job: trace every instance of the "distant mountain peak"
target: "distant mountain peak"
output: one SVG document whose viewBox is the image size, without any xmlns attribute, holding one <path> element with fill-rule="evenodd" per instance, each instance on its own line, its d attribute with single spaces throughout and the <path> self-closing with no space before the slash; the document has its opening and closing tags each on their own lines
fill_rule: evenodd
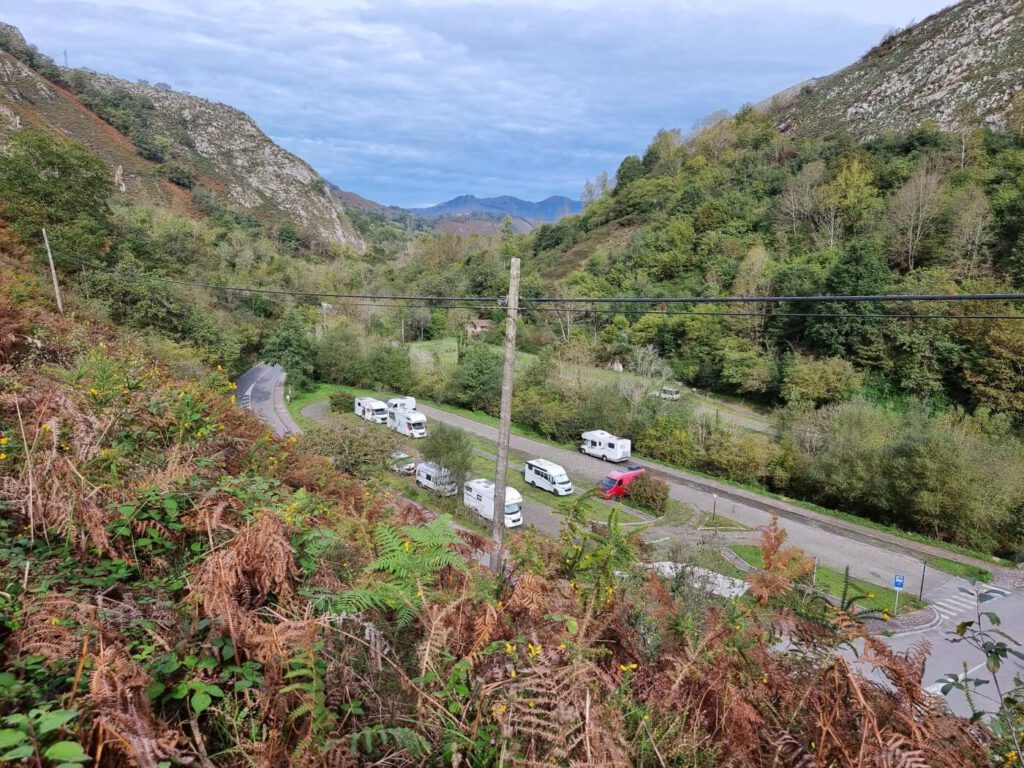
<svg viewBox="0 0 1024 768">
<path fill-rule="evenodd" d="M 581 202 L 561 195 L 552 195 L 538 202 L 527 201 L 508 195 L 485 198 L 480 198 L 470 194 L 465 194 L 430 207 L 408 209 L 417 214 L 429 218 L 433 218 L 463 214 L 486 214 L 500 217 L 506 215 L 534 222 L 553 222 L 567 215 L 579 213 L 582 208 Z"/>
</svg>

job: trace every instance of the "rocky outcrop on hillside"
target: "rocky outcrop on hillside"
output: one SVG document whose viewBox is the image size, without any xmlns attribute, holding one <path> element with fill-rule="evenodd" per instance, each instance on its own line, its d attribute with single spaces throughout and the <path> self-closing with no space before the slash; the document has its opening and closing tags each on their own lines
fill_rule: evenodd
<svg viewBox="0 0 1024 768">
<path fill-rule="evenodd" d="M 232 107 L 161 87 L 129 82 L 105 75 L 85 73 L 90 87 L 110 94 L 121 89 L 154 106 L 148 114 L 157 132 L 175 141 L 174 154 L 184 155 L 202 175 L 212 178 L 231 202 L 241 207 L 272 216 L 282 214 L 297 226 L 322 239 L 363 247 L 363 241 L 350 222 L 340 201 L 331 193 L 325 180 L 307 163 L 274 143 L 248 115 Z"/>
<path fill-rule="evenodd" d="M 905 132 L 929 120 L 950 131 L 978 122 L 1001 127 L 1013 105 L 1015 95 L 1024 90 L 1024 0 L 964 0 L 899 33 L 890 35 L 856 63 L 828 77 L 815 80 L 777 96 L 771 105 L 781 128 L 804 136 L 846 130 L 860 137 L 873 137 L 889 131 Z"/>
<path fill-rule="evenodd" d="M 142 120 L 149 135 L 160 143 L 161 154 L 198 175 L 197 182 L 270 223 L 290 225 L 318 239 L 351 245 L 361 250 L 365 244 L 347 216 L 343 203 L 330 193 L 328 184 L 310 165 L 274 143 L 247 114 L 231 107 L 159 86 L 131 82 L 85 70 L 64 70 L 27 43 L 17 28 L 0 21 L 0 140 L 6 133 L 30 125 L 80 141 L 110 164 L 111 170 L 126 182 L 126 193 L 146 202 L 165 202 L 186 193 L 167 184 L 158 165 L 137 153 L 137 136 L 125 136 L 84 106 L 99 94 L 111 97 L 111 102 L 122 106 L 127 92 L 134 108 L 144 104 Z"/>
</svg>

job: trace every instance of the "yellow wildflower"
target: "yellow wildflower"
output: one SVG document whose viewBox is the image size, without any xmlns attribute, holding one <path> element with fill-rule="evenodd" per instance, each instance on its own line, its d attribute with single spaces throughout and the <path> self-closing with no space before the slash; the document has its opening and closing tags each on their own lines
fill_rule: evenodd
<svg viewBox="0 0 1024 768">
<path fill-rule="evenodd" d="M 424 597 L 424 593 L 422 588 L 417 589 L 417 597 L 422 600 Z"/>
<path fill-rule="evenodd" d="M 513 668 L 511 671 L 510 676 L 511 678 L 515 678 L 517 677 L 517 673 L 515 669 Z"/>
<path fill-rule="evenodd" d="M 1012 763 L 1016 761 L 1018 756 L 1016 751 L 1008 751 L 1005 756 L 1007 761 Z"/>
<path fill-rule="evenodd" d="M 222 372 L 223 370 L 222 366 L 219 363 L 216 367 L 216 369 L 218 372 Z"/>
<path fill-rule="evenodd" d="M 883 611 L 882 617 L 884 621 L 889 621 L 891 617 L 890 613 L 887 611 Z"/>
<path fill-rule="evenodd" d="M 623 672 L 636 670 L 639 666 L 635 663 L 629 663 L 625 664 L 619 664 L 620 671 L 624 671 Z"/>
<path fill-rule="evenodd" d="M 505 644 L 505 649 L 506 653 L 513 653 L 515 650 L 515 645 L 511 643 L 507 642 Z"/>
<path fill-rule="evenodd" d="M 868 593 L 867 596 L 868 599 L 873 599 L 875 598 L 875 594 L 873 593 Z"/>
<path fill-rule="evenodd" d="M 236 401 L 235 395 L 231 395 L 229 399 L 230 404 L 234 404 Z"/>
<path fill-rule="evenodd" d="M 1 437 L 0 438 L 0 445 L 7 445 L 9 441 L 9 438 L 5 436 Z M 44 423 L 43 427 L 47 426 Z"/>
<path fill-rule="evenodd" d="M 99 394 L 98 390 L 94 387 L 90 387 L 88 391 L 89 395 L 95 396 Z"/>
<path fill-rule="evenodd" d="M 404 551 L 409 552 L 411 550 L 411 546 L 410 542 L 407 540 L 402 542 L 402 547 Z"/>
<path fill-rule="evenodd" d="M 536 658 L 542 653 L 542 645 L 539 643 L 535 645 L 531 643 L 528 643 L 528 653 L 531 659 Z"/>
<path fill-rule="evenodd" d="M 7 457 L 6 453 L 0 453 L 0 460 L 5 460 Z"/>
<path fill-rule="evenodd" d="M 507 706 L 503 704 L 497 704 L 494 709 L 497 714 L 504 714 L 507 710 Z"/>
</svg>

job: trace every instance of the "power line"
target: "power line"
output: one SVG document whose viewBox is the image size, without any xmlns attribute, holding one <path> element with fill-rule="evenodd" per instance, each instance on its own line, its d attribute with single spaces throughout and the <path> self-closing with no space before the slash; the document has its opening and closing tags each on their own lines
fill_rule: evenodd
<svg viewBox="0 0 1024 768">
<path fill-rule="evenodd" d="M 1001 301 L 1024 301 L 1024 294 L 991 294 L 930 294 L 819 296 L 699 297 L 522 297 L 523 304 L 541 304 L 545 306 L 524 306 L 522 310 L 533 312 L 560 312 L 571 311 L 566 307 L 551 306 L 557 304 L 677 304 L 804 303 L 930 302 Z M 239 286 L 180 280 L 150 273 L 122 272 L 106 265 L 94 265 L 77 258 L 69 257 L 84 267 L 139 280 L 152 280 L 168 284 L 220 291 L 284 297 L 333 299 L 346 302 L 345 306 L 389 306 L 397 308 L 464 309 L 482 312 L 490 312 L 503 309 L 503 297 L 457 296 L 385 295 L 304 291 Z M 703 316 L 784 318 L 846 318 L 964 320 L 1024 320 L 1024 315 L 996 314 L 964 314 L 776 312 L 648 309 L 633 310 L 590 306 L 578 311 L 595 314 L 616 314 L 637 312 L 641 314 L 696 317 Z"/>
<path fill-rule="evenodd" d="M 684 304 L 727 303 L 837 303 L 924 302 L 951 301 L 955 302 L 974 301 L 1024 301 L 1024 294 L 991 293 L 989 294 L 903 294 L 881 295 L 852 295 L 836 296 L 824 295 L 802 296 L 734 296 L 712 297 L 531 297 L 524 297 L 524 302 L 547 303 L 623 303 Z"/>
</svg>

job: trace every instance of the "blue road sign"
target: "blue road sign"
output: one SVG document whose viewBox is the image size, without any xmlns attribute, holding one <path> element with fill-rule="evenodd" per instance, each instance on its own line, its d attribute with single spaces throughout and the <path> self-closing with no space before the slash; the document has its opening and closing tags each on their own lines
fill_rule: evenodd
<svg viewBox="0 0 1024 768">
<path fill-rule="evenodd" d="M 895 574 L 893 578 L 893 590 L 899 591 L 904 589 L 905 581 L 905 576 L 902 574 Z"/>
</svg>

